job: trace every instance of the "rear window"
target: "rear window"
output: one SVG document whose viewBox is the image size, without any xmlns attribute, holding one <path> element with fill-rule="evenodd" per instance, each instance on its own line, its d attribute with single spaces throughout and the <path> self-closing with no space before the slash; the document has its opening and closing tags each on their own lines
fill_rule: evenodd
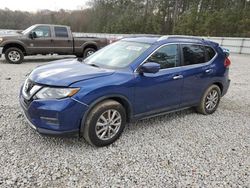
<svg viewBox="0 0 250 188">
<path fill-rule="evenodd" d="M 207 55 L 207 61 L 210 61 L 212 58 L 213 60 L 213 58 L 216 54 L 216 53 L 213 48 L 209 47 L 210 46 L 205 46 L 206 51 Z"/>
<path fill-rule="evenodd" d="M 206 61 L 206 55 L 205 48 L 203 46 L 199 45 L 185 44 L 186 45 L 182 45 L 183 59 L 184 65 L 189 65 L 205 63 Z"/>
<path fill-rule="evenodd" d="M 58 37 L 64 38 L 68 38 L 68 31 L 66 27 L 55 27 L 55 36 Z"/>
</svg>

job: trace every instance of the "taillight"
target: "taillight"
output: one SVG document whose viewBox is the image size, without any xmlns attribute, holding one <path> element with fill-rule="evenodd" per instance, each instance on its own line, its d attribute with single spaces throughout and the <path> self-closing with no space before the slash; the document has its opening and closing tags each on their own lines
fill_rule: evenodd
<svg viewBox="0 0 250 188">
<path fill-rule="evenodd" d="M 224 62 L 224 65 L 227 69 L 231 64 L 231 62 L 229 58 L 227 56 Z"/>
</svg>

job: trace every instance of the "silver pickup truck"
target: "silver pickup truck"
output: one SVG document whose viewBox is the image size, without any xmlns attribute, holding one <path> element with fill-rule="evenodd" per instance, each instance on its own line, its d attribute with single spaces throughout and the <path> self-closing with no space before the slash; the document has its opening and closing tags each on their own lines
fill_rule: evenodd
<svg viewBox="0 0 250 188">
<path fill-rule="evenodd" d="M 5 58 L 9 63 L 13 63 L 18 64 L 22 63 L 25 56 L 40 54 L 44 55 L 48 54 L 71 55 L 75 55 L 78 57 L 82 57 L 84 58 L 90 55 L 99 49 L 107 45 L 109 41 L 105 38 L 83 37 L 74 37 L 69 26 L 58 25 L 38 24 L 32 26 L 21 32 L 17 32 L 12 34 L 8 34 L 0 35 L 0 56 L 5 53 Z"/>
</svg>

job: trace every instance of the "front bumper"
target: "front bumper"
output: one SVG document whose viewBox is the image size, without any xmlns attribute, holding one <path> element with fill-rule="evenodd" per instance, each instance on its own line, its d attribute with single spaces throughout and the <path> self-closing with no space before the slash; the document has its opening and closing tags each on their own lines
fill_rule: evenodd
<svg viewBox="0 0 250 188">
<path fill-rule="evenodd" d="M 67 98 L 59 100 L 35 100 L 29 103 L 26 102 L 22 95 L 20 95 L 19 99 L 21 107 L 22 107 L 23 113 L 27 121 L 31 128 L 35 129 L 38 133 L 46 135 L 63 136 L 79 135 L 80 130 L 81 120 L 88 107 L 78 102 L 71 98 Z"/>
</svg>

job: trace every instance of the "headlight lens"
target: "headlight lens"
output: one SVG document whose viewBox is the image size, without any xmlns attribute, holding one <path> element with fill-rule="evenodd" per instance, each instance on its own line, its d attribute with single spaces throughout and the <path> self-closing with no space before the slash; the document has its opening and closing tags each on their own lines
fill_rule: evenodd
<svg viewBox="0 0 250 188">
<path fill-rule="evenodd" d="M 0 38 L 0 44 L 3 40 L 3 38 Z"/>
<path fill-rule="evenodd" d="M 46 87 L 42 89 L 36 94 L 36 98 L 41 99 L 60 99 L 73 96 L 74 95 L 79 91 L 79 88 L 54 88 Z"/>
</svg>

